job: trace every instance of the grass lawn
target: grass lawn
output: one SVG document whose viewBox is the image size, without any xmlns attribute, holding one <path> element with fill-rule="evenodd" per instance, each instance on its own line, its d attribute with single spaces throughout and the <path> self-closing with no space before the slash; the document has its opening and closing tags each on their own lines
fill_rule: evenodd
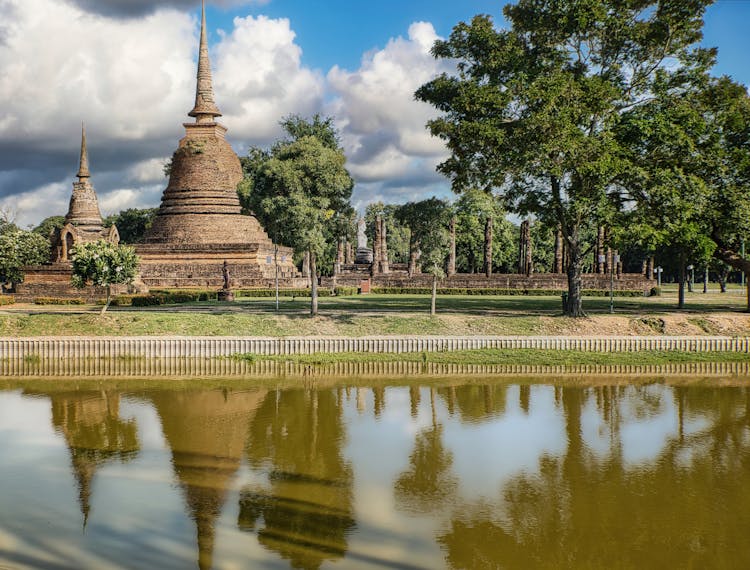
<svg viewBox="0 0 750 570">
<path fill-rule="evenodd" d="M 242 298 L 230 305 L 210 302 L 142 308 L 113 308 L 101 317 L 94 306 L 71 307 L 24 305 L 5 306 L 0 313 L 0 337 L 53 336 L 132 336 L 151 335 L 222 336 L 309 336 L 428 335 L 544 335 L 711 334 L 737 336 L 750 335 L 750 313 L 745 312 L 746 298 L 738 286 L 721 295 L 715 286 L 709 293 L 687 293 L 687 309 L 678 312 L 676 286 L 667 285 L 661 297 L 615 298 L 615 314 L 609 314 L 609 298 L 584 298 L 584 307 L 590 318 L 574 319 L 563 317 L 560 297 L 530 296 L 440 296 L 437 303 L 438 313 L 434 318 L 429 315 L 429 295 L 374 295 L 320 298 L 320 315 L 314 318 L 309 317 L 309 298 L 281 298 L 279 312 L 275 312 L 275 300 L 267 298 Z"/>
</svg>

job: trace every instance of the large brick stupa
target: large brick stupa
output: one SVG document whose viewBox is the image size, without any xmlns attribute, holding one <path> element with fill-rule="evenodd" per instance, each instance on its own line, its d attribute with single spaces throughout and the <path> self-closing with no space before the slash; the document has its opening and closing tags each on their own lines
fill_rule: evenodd
<svg viewBox="0 0 750 570">
<path fill-rule="evenodd" d="M 152 226 L 136 249 L 141 261 L 140 278 L 147 287 L 219 287 L 223 284 L 222 265 L 227 260 L 232 287 L 266 287 L 272 284 L 275 276 L 274 245 L 255 217 L 242 214 L 236 187 L 244 175 L 239 159 L 225 138 L 226 128 L 215 120 L 222 115 L 214 100 L 206 33 L 205 3 L 203 7 L 195 105 L 189 114 L 196 122 L 184 124 L 186 133 L 172 159 L 170 179 Z M 279 275 L 286 286 L 298 286 L 306 282 L 299 277 L 293 262 L 293 252 L 290 248 L 278 246 Z"/>
</svg>

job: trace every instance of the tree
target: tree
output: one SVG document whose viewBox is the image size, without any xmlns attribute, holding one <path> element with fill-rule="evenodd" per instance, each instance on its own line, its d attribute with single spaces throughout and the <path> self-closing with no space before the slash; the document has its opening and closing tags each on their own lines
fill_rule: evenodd
<svg viewBox="0 0 750 570">
<path fill-rule="evenodd" d="M 276 244 L 281 242 L 291 246 L 299 253 L 304 252 L 310 253 L 312 281 L 311 294 L 311 314 L 317 314 L 318 256 L 328 253 L 332 264 L 332 250 L 328 244 L 339 237 L 337 233 L 345 229 L 351 216 L 350 199 L 353 187 L 353 180 L 344 166 L 346 160 L 332 118 L 323 118 L 317 114 L 307 120 L 297 115 L 288 115 L 279 123 L 288 136 L 276 142 L 269 151 L 255 146 L 250 148 L 247 157 L 241 159 L 245 176 L 238 186 L 238 193 L 244 213 L 257 216 Z M 283 212 L 288 206 L 291 210 Z"/>
<path fill-rule="evenodd" d="M 106 302 L 100 314 L 106 313 L 111 301 L 111 286 L 115 284 L 127 284 L 132 283 L 136 275 L 139 262 L 133 247 L 114 244 L 105 240 L 83 243 L 75 246 L 72 255 L 72 285 L 78 288 L 84 288 L 89 285 L 106 287 Z"/>
<path fill-rule="evenodd" d="M 159 208 L 148 208 L 144 209 L 130 208 L 122 211 L 115 215 L 107 217 L 104 224 L 107 227 L 114 225 L 116 226 L 122 243 L 129 244 L 134 244 L 140 241 L 151 226 Z"/>
<path fill-rule="evenodd" d="M 49 239 L 53 231 L 60 229 L 64 226 L 65 220 L 65 216 L 51 216 L 46 218 L 38 225 L 32 231 L 48 239 Z"/>
<path fill-rule="evenodd" d="M 436 295 L 438 279 L 445 276 L 444 267 L 449 245 L 450 237 L 448 230 L 448 225 L 452 212 L 451 207 L 445 202 L 435 197 L 415 203 L 408 203 L 400 207 L 396 213 L 397 219 L 410 228 L 413 246 L 421 253 L 420 257 L 424 271 L 433 276 L 430 315 L 436 315 Z"/>
<path fill-rule="evenodd" d="M 277 239 L 297 250 L 309 253 L 312 278 L 311 299 L 311 314 L 315 316 L 318 312 L 317 284 L 318 280 L 317 257 L 323 253 L 326 242 L 326 228 L 336 221 L 336 214 L 347 210 L 353 187 L 353 182 L 344 165 L 346 160 L 342 151 L 330 148 L 314 136 L 303 136 L 301 139 L 275 146 L 264 162 L 251 171 L 253 178 L 245 187 L 251 187 L 245 198 L 249 210 L 255 213 L 269 233 Z"/>
<path fill-rule="evenodd" d="M 485 242 L 485 223 L 488 218 L 493 219 L 493 235 L 492 260 L 493 266 L 509 273 L 515 262 L 515 241 L 512 237 L 514 230 L 512 224 L 505 219 L 505 211 L 500 200 L 490 193 L 475 189 L 468 189 L 459 196 L 454 205 L 456 220 L 456 265 L 459 273 L 478 273 L 482 271 Z"/>
<path fill-rule="evenodd" d="M 489 16 L 476 16 L 470 24 L 459 23 L 447 41 L 438 41 L 433 48 L 434 57 L 458 61 L 456 75 L 443 74 L 417 90 L 416 98 L 431 103 L 444 114 L 428 124 L 432 133 L 446 141 L 452 156 L 437 168 L 451 178 L 455 192 L 474 187 L 500 190 L 511 208 L 519 214 L 531 213 L 549 227 L 560 227 L 568 249 L 568 299 L 564 314 L 584 317 L 581 299 L 581 277 L 584 258 L 593 246 L 582 238 L 588 226 L 609 224 L 622 208 L 622 197 L 616 182 L 627 166 L 613 132 L 624 111 L 641 105 L 652 96 L 652 84 L 657 74 L 672 76 L 675 88 L 680 78 L 690 80 L 684 69 L 708 64 L 707 52 L 695 46 L 701 38 L 702 14 L 710 0 L 665 0 L 560 2 L 556 0 L 520 0 L 516 5 L 503 8 L 511 29 L 498 30 Z"/>
<path fill-rule="evenodd" d="M 381 216 L 387 228 L 387 244 L 388 258 L 391 263 L 407 263 L 409 254 L 409 231 L 407 227 L 400 223 L 396 216 L 396 212 L 400 206 L 392 204 L 385 204 L 381 202 L 375 202 L 367 205 L 365 212 L 366 230 L 368 236 L 374 244 L 375 232 L 375 221 L 377 216 Z"/>
<path fill-rule="evenodd" d="M 23 266 L 36 265 L 49 261 L 50 255 L 50 243 L 48 239 L 35 232 L 20 230 L 11 224 L 5 231 L 0 232 L 0 281 L 14 285 L 23 281 Z"/>
<path fill-rule="evenodd" d="M 684 308 L 687 261 L 705 268 L 713 254 L 721 261 L 731 262 L 741 270 L 750 270 L 750 263 L 743 263 L 739 254 L 741 240 L 750 234 L 748 220 L 750 213 L 750 106 L 745 88 L 726 78 L 714 79 L 703 73 L 695 78 L 691 89 L 674 92 L 667 81 L 659 81 L 654 84 L 655 99 L 625 114 L 619 130 L 620 137 L 626 141 L 631 157 L 626 183 L 639 207 L 636 214 L 638 234 L 653 247 L 665 249 L 678 261 L 677 274 L 679 286 L 678 307 Z"/>
</svg>

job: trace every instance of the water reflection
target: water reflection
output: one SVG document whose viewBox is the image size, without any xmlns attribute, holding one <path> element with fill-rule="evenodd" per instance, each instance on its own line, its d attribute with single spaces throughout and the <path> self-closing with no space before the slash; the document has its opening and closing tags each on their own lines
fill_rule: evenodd
<svg viewBox="0 0 750 570">
<path fill-rule="evenodd" d="M 86 534 L 70 542 L 60 568 L 85 567 L 95 554 L 104 559 L 113 552 L 107 542 L 124 536 L 119 529 L 166 511 L 159 537 L 130 535 L 126 550 L 139 550 L 144 566 L 168 568 L 164 552 L 174 552 L 174 568 L 186 567 L 177 545 L 182 539 L 167 520 L 182 519 L 193 536 L 184 546 L 200 569 L 280 565 L 309 569 L 332 567 L 507 568 L 654 567 L 750 567 L 750 389 L 745 385 L 730 387 L 642 385 L 552 386 L 540 384 L 464 383 L 436 386 L 401 385 L 396 381 L 371 387 L 351 386 L 240 389 L 230 384 L 223 388 L 150 389 L 141 385 L 108 390 L 25 390 L 26 402 L 49 398 L 48 417 L 74 478 L 77 528 L 96 518 L 97 536 Z M 0 478 L 5 483 L 0 498 L 0 566 L 24 567 L 23 560 L 43 560 L 30 544 L 47 530 L 30 522 L 35 511 L 54 508 L 55 501 L 71 503 L 71 494 L 35 499 L 33 489 L 41 483 L 53 487 L 58 475 L 55 455 L 15 448 L 9 434 L 24 439 L 12 417 L 24 417 L 12 392 L 0 392 Z M 117 509 L 91 509 L 95 478 L 98 492 L 123 494 Z M 172 478 L 148 493 L 145 476 L 160 463 Z M 118 477 L 103 478 L 103 471 L 118 465 Z M 14 474 L 25 465 L 31 485 Z M 129 559 L 112 561 L 111 568 L 130 567 Z"/>
<path fill-rule="evenodd" d="M 240 465 L 248 434 L 248 426 L 255 414 L 255 410 L 265 398 L 266 392 L 262 390 L 236 393 L 226 389 L 213 391 L 157 392 L 149 395 L 161 420 L 163 432 L 172 454 L 172 463 L 176 478 L 182 490 L 188 513 L 196 525 L 199 557 L 198 565 L 201 570 L 212 568 L 215 539 L 215 524 L 223 508 L 227 491 Z"/>
<path fill-rule="evenodd" d="M 357 526 L 353 517 L 352 466 L 342 457 L 342 446 L 345 442 L 341 390 L 298 390 L 278 391 L 266 398 L 250 425 L 250 442 L 247 449 L 247 458 L 252 468 L 266 475 L 265 483 L 247 487 L 241 492 L 238 524 L 241 530 L 256 533 L 260 543 L 286 560 L 295 568 L 316 569 L 326 560 L 334 561 L 345 556 L 347 549 L 347 537 Z"/>
<path fill-rule="evenodd" d="M 79 506 L 83 517 L 83 528 L 87 525 L 91 509 L 90 505 L 94 478 L 98 469 L 106 463 L 114 461 L 126 462 L 134 458 L 140 449 L 134 420 L 123 420 L 119 418 L 120 394 L 114 391 L 102 390 L 97 392 L 54 392 L 50 394 L 36 394 L 50 396 L 52 412 L 52 424 L 56 432 L 64 437 L 70 457 L 72 472 L 77 485 Z"/>
</svg>

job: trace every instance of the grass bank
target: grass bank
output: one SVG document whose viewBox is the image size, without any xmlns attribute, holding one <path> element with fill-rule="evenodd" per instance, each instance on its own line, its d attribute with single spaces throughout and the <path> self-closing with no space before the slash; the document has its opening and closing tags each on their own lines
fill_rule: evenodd
<svg viewBox="0 0 750 570">
<path fill-rule="evenodd" d="M 518 349 L 483 349 L 475 350 L 425 353 L 348 353 L 270 356 L 249 354 L 239 354 L 229 358 L 252 362 L 263 361 L 288 362 L 305 365 L 323 365 L 339 363 L 380 362 L 416 362 L 442 364 L 475 365 L 571 366 L 604 365 L 625 365 L 644 366 L 687 363 L 702 363 L 707 362 L 718 363 L 747 362 L 750 358 L 748 354 L 732 353 L 700 353 L 673 351 L 653 351 L 610 353 L 602 353 L 575 351 Z"/>
<path fill-rule="evenodd" d="M 418 295 L 371 295 L 320 299 L 320 315 L 312 319 L 308 314 L 310 300 L 283 298 L 277 313 L 273 299 L 244 299 L 232 304 L 209 302 L 142 308 L 117 308 L 100 317 L 97 307 L 63 307 L 24 305 L 5 306 L 0 313 L 0 337 L 60 336 L 150 336 L 173 335 L 196 336 L 338 336 L 351 337 L 397 335 L 710 335 L 750 336 L 750 314 L 744 312 L 744 296 L 737 291 L 722 295 L 717 292 L 688 294 L 687 310 L 676 310 L 676 294 L 669 292 L 660 297 L 615 299 L 615 314 L 609 314 L 609 300 L 601 298 L 587 298 L 583 301 L 590 318 L 572 319 L 561 316 L 561 300 L 556 297 L 482 296 L 446 296 L 438 298 L 438 313 L 434 318 L 429 315 L 429 297 Z"/>
</svg>

